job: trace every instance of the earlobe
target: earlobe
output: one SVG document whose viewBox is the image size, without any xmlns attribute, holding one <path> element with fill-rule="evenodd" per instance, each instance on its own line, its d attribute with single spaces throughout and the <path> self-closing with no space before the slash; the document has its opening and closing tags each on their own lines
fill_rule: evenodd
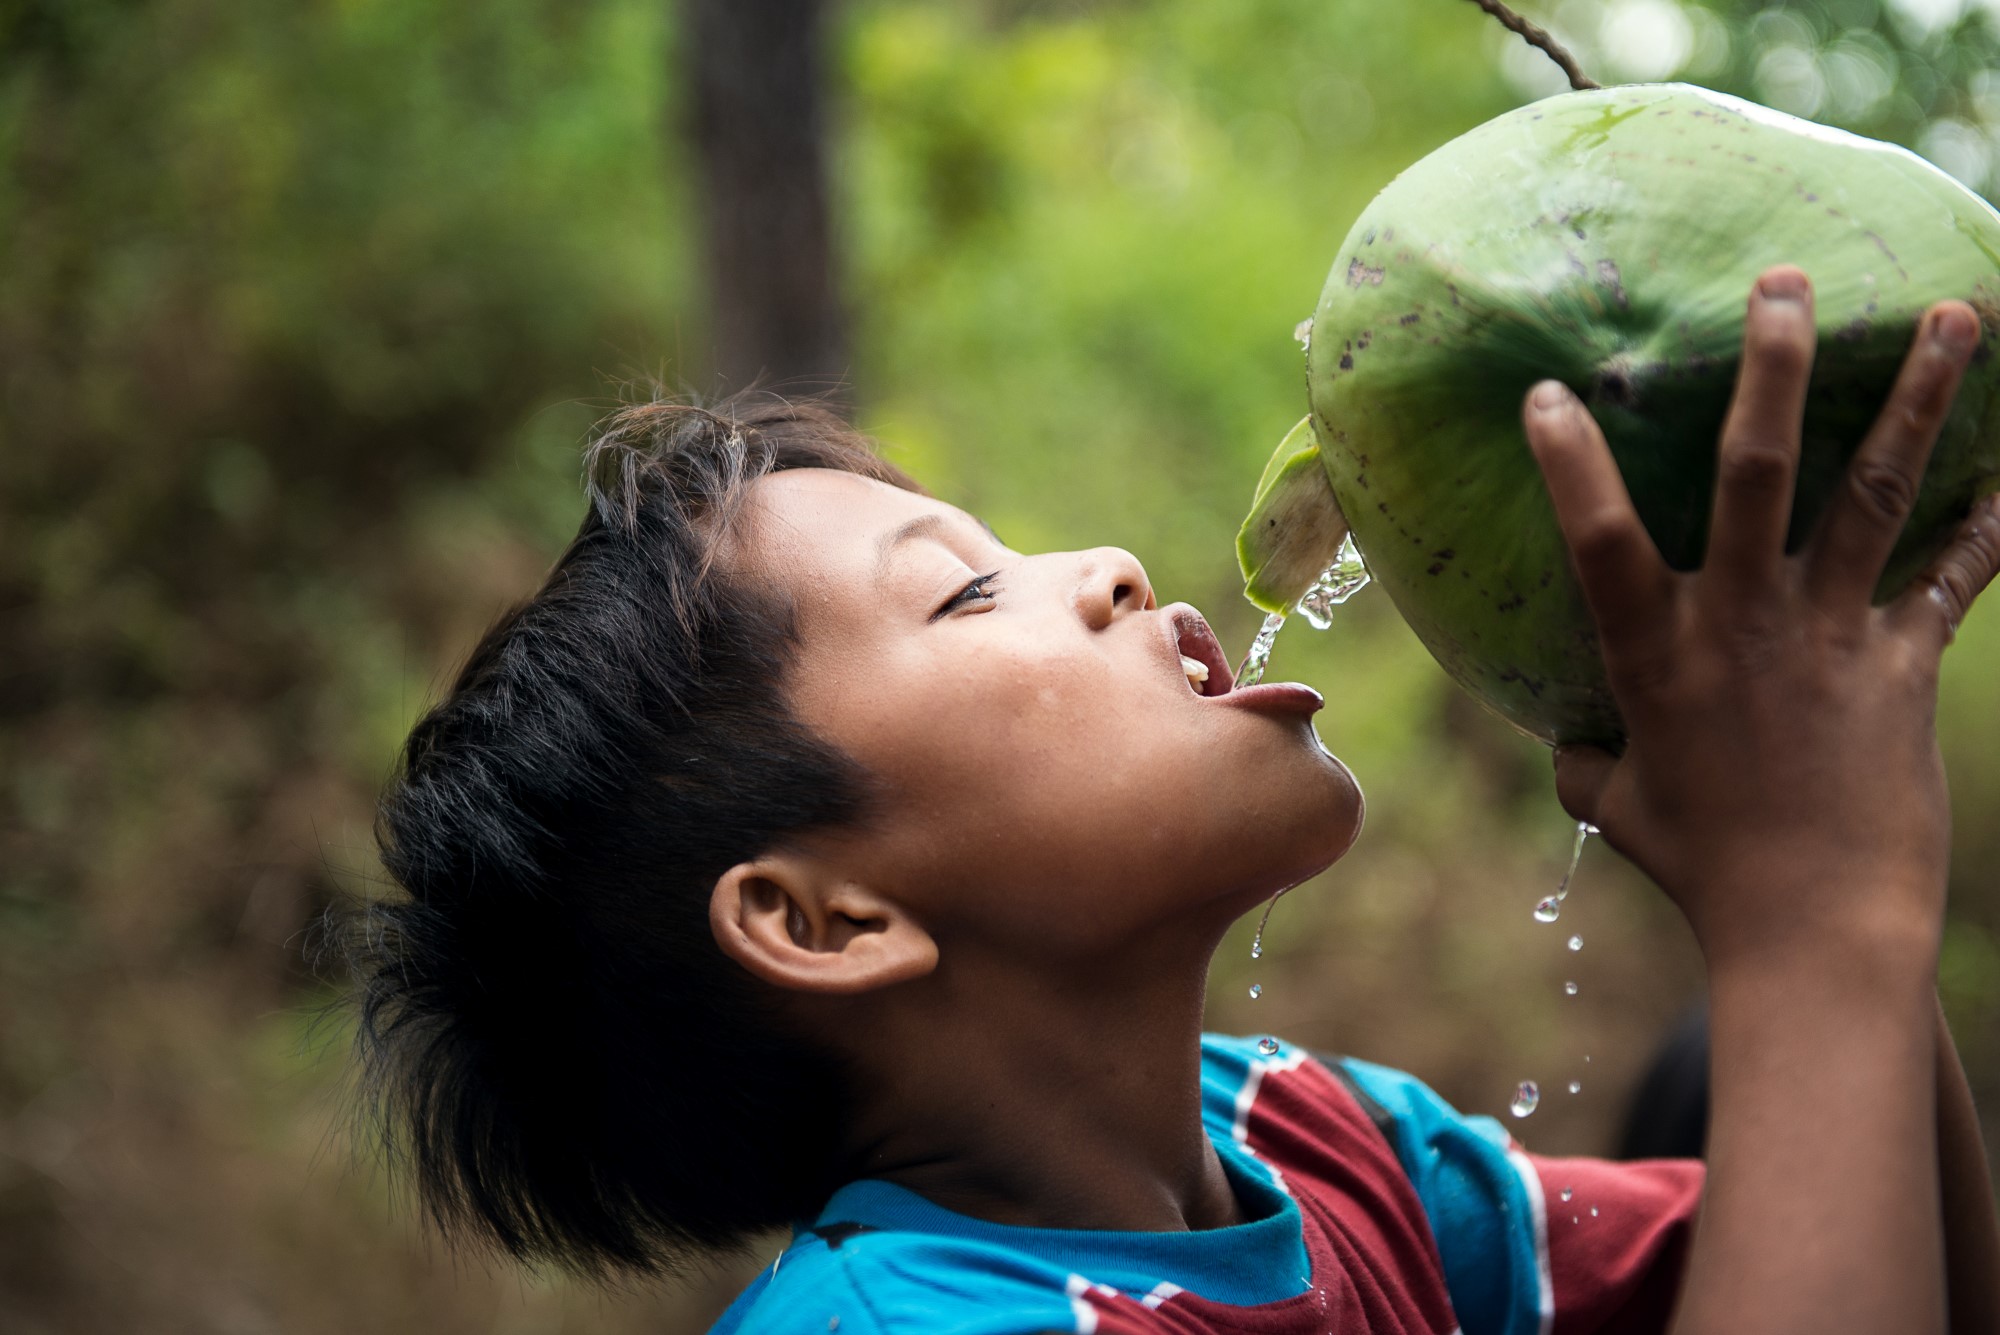
<svg viewBox="0 0 2000 1335">
<path fill-rule="evenodd" d="M 844 877 L 825 861 L 802 854 L 778 853 L 733 866 L 717 880 L 710 897 L 710 927 L 721 950 L 761 980 L 789 990 L 834 995 L 863 993 L 926 975 L 937 966 L 936 942 L 900 904 Z"/>
</svg>

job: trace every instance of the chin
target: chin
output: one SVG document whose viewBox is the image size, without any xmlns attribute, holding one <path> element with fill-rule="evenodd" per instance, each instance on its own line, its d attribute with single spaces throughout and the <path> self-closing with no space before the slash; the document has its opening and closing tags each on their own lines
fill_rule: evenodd
<svg viewBox="0 0 2000 1335">
<path fill-rule="evenodd" d="M 1236 843 L 1229 853 L 1255 864 L 1251 903 L 1323 873 L 1351 849 L 1365 820 L 1366 800 L 1351 770 L 1321 746 L 1308 773 L 1303 775 L 1292 769 L 1265 791 L 1248 795 L 1250 807 L 1232 827 Z"/>
</svg>

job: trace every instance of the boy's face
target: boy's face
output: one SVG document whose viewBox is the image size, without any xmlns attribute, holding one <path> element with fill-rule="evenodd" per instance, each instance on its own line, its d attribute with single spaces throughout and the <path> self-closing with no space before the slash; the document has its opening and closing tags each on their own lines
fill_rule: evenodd
<svg viewBox="0 0 2000 1335">
<path fill-rule="evenodd" d="M 786 692 L 802 723 L 862 765 L 880 787 L 876 813 L 862 828 L 833 836 L 844 857 L 881 892 L 907 907 L 948 953 L 954 938 L 1048 955 L 1107 949 L 1162 930 L 1212 933 L 1259 900 L 1329 865 L 1348 848 L 1362 821 L 1362 798 L 1350 772 L 1321 746 L 1309 722 L 1319 696 L 1297 685 L 1227 694 L 1228 666 L 1201 617 L 1185 604 L 1159 608 L 1137 559 L 1117 548 L 1023 556 L 1005 547 L 978 521 L 952 506 L 852 474 L 793 469 L 755 482 L 733 565 L 795 598 L 801 642 Z M 1182 655 L 1207 661 L 1209 682 L 1192 686 Z"/>
</svg>

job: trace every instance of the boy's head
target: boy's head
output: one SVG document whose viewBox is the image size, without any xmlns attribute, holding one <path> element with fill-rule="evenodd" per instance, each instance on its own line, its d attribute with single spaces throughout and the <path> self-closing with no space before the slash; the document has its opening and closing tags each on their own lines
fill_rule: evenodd
<svg viewBox="0 0 2000 1335">
<path fill-rule="evenodd" d="M 692 1247 L 728 1245 L 812 1212 L 834 1185 L 862 1171 L 846 1133 L 898 1060 L 870 1036 L 968 1009 L 1004 1023 L 1010 989 L 1110 988 L 1131 961 L 1199 973 L 1224 927 L 1249 906 L 1338 858 L 1360 824 L 1360 793 L 1309 728 L 1316 699 L 1296 689 L 1229 696 L 1222 652 L 1193 608 L 1159 607 L 1138 561 L 1119 549 L 1021 556 L 967 514 L 925 495 L 825 408 L 759 395 L 705 409 L 655 402 L 619 412 L 590 448 L 590 513 L 541 591 L 488 632 L 446 697 L 414 729 L 379 822 L 386 863 L 409 896 L 370 907 L 361 925 L 362 1057 L 391 1141 L 442 1225 L 583 1270 L 662 1268 Z"/>
</svg>

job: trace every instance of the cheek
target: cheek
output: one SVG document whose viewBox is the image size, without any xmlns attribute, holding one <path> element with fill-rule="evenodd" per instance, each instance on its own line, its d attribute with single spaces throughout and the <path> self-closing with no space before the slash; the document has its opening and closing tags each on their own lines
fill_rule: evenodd
<svg viewBox="0 0 2000 1335">
<path fill-rule="evenodd" d="M 1008 648 L 984 648 L 964 661 L 879 686 L 864 716 L 856 719 L 875 772 L 902 790 L 903 796 L 931 806 L 1011 804 L 1074 782 L 1074 776 L 1116 765 L 1119 749 L 1144 731 L 1132 693 L 1119 691 L 1110 666 L 1093 658 L 1051 659 Z"/>
<path fill-rule="evenodd" d="M 1258 897 L 1317 871 L 1345 851 L 1359 823 L 1360 799 L 1351 775 L 1299 725 L 1185 700 L 1133 664 L 1086 653 L 1052 656 L 1005 644 L 986 644 L 956 660 L 827 683 L 839 711 L 815 722 L 884 785 L 881 869 L 903 892 L 945 918 L 978 917 L 992 930 L 1102 938 L 1155 922 L 1164 910 L 1228 896 Z"/>
</svg>

